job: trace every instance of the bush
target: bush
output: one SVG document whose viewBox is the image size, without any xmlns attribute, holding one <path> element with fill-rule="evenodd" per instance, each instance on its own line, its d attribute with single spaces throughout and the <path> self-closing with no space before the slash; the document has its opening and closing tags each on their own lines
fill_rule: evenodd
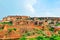
<svg viewBox="0 0 60 40">
<path fill-rule="evenodd" d="M 28 32 L 23 35 L 27 36 L 30 36 L 31 34 L 31 32 Z"/>
<path fill-rule="evenodd" d="M 50 40 L 50 38 L 43 38 L 43 40 Z"/>
<path fill-rule="evenodd" d="M 27 40 L 27 38 L 23 37 L 22 37 L 17 40 Z"/>
<path fill-rule="evenodd" d="M 49 39 L 52 40 L 60 40 L 60 37 L 57 35 L 51 35 L 53 36 Z"/>
<path fill-rule="evenodd" d="M 4 28 L 4 26 L 2 26 L 1 28 L 0 26 L 0 30 L 3 30 Z"/>
<path fill-rule="evenodd" d="M 13 28 L 14 31 L 16 31 L 16 28 Z"/>
<path fill-rule="evenodd" d="M 11 20 L 10 22 L 1 22 L 1 24 L 5 24 L 12 25 L 13 24 Z"/>
<path fill-rule="evenodd" d="M 12 30 L 12 28 L 9 28 L 8 31 L 9 34 Z"/>
<path fill-rule="evenodd" d="M 53 32 L 55 30 L 53 29 L 55 28 L 51 27 L 48 29 Z"/>
<path fill-rule="evenodd" d="M 43 36 L 39 36 L 35 38 L 38 40 L 43 40 L 44 37 Z"/>
<path fill-rule="evenodd" d="M 60 26 L 60 23 L 56 23 L 56 26 Z"/>
<path fill-rule="evenodd" d="M 16 31 L 16 28 L 8 28 L 8 32 L 11 32 L 12 30 Z"/>
<path fill-rule="evenodd" d="M 35 38 L 29 38 L 29 40 L 38 40 Z"/>
<path fill-rule="evenodd" d="M 22 37 L 18 40 L 28 40 L 26 39 L 31 40 L 60 40 L 60 36 L 54 34 L 50 37 L 44 36 L 39 36 L 35 38 L 28 38 Z"/>
</svg>

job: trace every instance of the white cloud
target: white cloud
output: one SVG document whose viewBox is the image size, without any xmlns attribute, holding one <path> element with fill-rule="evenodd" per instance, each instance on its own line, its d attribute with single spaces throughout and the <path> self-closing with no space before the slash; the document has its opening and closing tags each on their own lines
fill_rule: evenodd
<svg viewBox="0 0 60 40">
<path fill-rule="evenodd" d="M 30 16 L 42 16 L 42 17 L 58 17 L 60 12 L 60 8 L 59 8 L 60 6 L 58 6 L 60 3 L 57 2 L 55 3 L 53 2 L 54 6 L 49 7 L 48 4 L 44 3 L 42 0 L 41 1 L 39 0 L 39 2 L 40 4 L 37 3 L 38 2 L 37 0 L 26 0 L 24 6 L 27 11 L 27 12 L 34 13 L 34 14 L 31 15 Z M 40 8 L 36 11 L 36 9 L 33 7 L 37 3 L 38 5 L 37 5 Z M 58 15 L 56 15 L 58 13 Z M 51 8 L 51 7 L 53 7 Z M 57 6 L 56 6 L 57 5 Z M 36 13 L 36 14 L 35 13 Z M 28 15 L 29 15 L 29 14 Z"/>
<path fill-rule="evenodd" d="M 37 3 L 37 0 L 26 0 L 25 3 L 25 9 L 28 9 L 26 10 L 32 12 L 30 13 L 35 13 L 35 8 L 32 6 Z"/>
<path fill-rule="evenodd" d="M 27 6 L 26 4 L 26 9 L 33 13 L 35 12 L 35 9 L 31 6 L 33 5 L 28 4 Z"/>
</svg>

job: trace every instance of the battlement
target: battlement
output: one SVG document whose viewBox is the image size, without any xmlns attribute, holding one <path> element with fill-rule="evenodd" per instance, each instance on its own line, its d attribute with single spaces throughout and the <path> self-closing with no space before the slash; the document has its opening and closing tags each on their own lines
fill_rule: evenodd
<svg viewBox="0 0 60 40">
<path fill-rule="evenodd" d="M 4 17 L 3 20 L 4 21 L 14 21 L 18 19 L 28 19 L 30 17 L 28 16 L 6 16 L 8 17 Z"/>
</svg>

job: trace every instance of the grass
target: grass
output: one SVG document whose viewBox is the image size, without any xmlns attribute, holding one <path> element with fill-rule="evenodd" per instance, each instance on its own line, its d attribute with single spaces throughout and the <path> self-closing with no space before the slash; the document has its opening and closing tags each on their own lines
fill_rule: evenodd
<svg viewBox="0 0 60 40">
<path fill-rule="evenodd" d="M 60 36 L 56 35 L 52 35 L 51 37 L 42 36 L 38 36 L 34 38 L 30 38 L 22 37 L 19 39 L 17 40 L 60 40 Z"/>
<path fill-rule="evenodd" d="M 38 34 L 38 36 L 34 37 L 33 38 L 31 34 L 32 30 L 31 32 L 27 32 L 24 37 L 23 35 L 19 40 L 60 40 L 60 36 L 55 34 L 53 34 L 49 37 L 45 35 L 47 34 L 43 34 L 45 33 L 41 30 L 35 29 L 33 31 Z M 49 31 L 54 31 L 52 30 L 53 28 Z M 27 37 L 30 36 L 32 38 Z M 39 35 L 40 33 L 42 35 Z"/>
</svg>

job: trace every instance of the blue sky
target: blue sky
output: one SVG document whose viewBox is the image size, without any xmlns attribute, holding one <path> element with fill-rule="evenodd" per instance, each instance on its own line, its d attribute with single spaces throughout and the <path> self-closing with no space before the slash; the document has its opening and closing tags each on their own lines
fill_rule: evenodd
<svg viewBox="0 0 60 40">
<path fill-rule="evenodd" d="M 45 17 L 53 17 L 51 16 L 56 17 L 60 17 L 60 0 L 0 0 L 0 19 L 1 19 L 6 16 L 11 15 L 21 15 L 34 16 L 39 16 L 42 17 L 40 16 Z"/>
</svg>

